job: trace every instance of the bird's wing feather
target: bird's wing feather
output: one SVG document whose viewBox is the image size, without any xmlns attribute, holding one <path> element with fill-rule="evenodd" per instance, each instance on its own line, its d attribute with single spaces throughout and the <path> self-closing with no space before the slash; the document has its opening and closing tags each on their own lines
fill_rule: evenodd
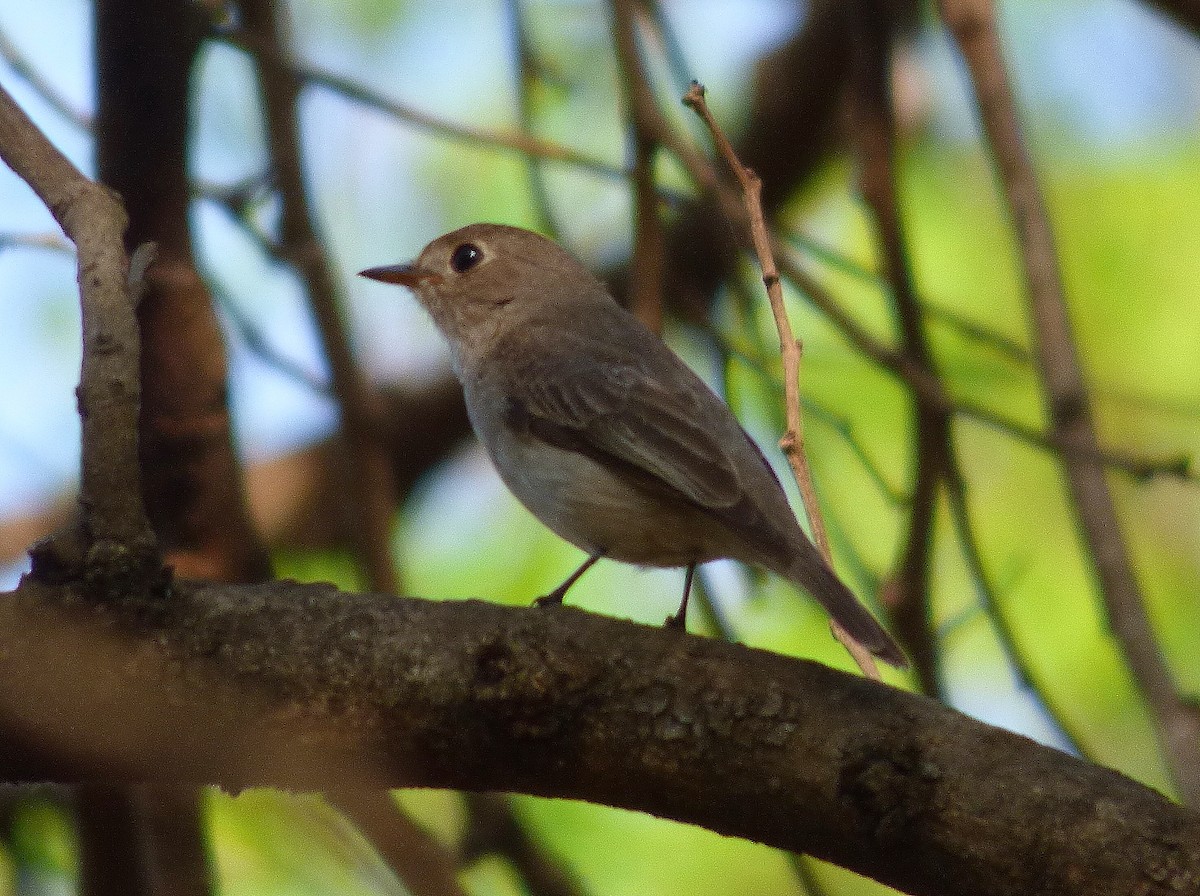
<svg viewBox="0 0 1200 896">
<path fill-rule="evenodd" d="M 736 506 L 745 495 L 736 465 L 718 438 L 703 425 L 705 420 L 711 421 L 711 410 L 704 405 L 720 401 L 704 389 L 680 388 L 680 372 L 671 363 L 666 370 L 649 369 L 644 357 L 632 363 L 628 358 L 597 358 L 597 346 L 591 345 L 525 355 L 517 369 L 509 391 L 510 409 L 518 406 L 529 432 L 561 447 L 610 458 L 648 474 L 700 507 L 717 510 Z"/>
</svg>

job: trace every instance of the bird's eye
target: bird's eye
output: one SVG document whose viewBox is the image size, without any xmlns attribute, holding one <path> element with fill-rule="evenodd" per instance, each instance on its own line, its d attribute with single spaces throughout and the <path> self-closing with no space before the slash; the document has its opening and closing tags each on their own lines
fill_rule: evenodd
<svg viewBox="0 0 1200 896">
<path fill-rule="evenodd" d="M 450 263 L 452 270 L 458 273 L 462 273 L 472 268 L 482 260 L 484 254 L 477 246 L 471 243 L 465 243 L 458 246 L 451 256 Z"/>
</svg>

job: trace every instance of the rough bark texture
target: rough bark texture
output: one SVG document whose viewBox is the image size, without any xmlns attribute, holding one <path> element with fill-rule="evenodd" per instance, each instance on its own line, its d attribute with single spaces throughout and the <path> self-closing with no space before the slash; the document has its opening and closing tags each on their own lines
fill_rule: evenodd
<svg viewBox="0 0 1200 896">
<path fill-rule="evenodd" d="M 13 781 L 86 779 L 215 782 L 232 788 L 260 784 L 299 788 L 423 786 L 512 791 L 580 799 L 640 810 L 828 859 L 915 894 L 1127 896 L 1200 892 L 1200 817 L 1124 777 L 958 714 L 938 703 L 804 661 L 565 609 L 511 609 L 478 602 L 441 603 L 338 592 L 328 585 L 180 586 L 169 600 L 93 603 L 29 583 L 0 602 L 0 737 L 0 776 Z"/>
</svg>

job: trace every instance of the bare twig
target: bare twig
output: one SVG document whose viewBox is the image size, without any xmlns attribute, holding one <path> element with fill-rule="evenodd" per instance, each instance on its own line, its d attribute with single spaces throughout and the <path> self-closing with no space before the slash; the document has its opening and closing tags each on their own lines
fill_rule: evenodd
<svg viewBox="0 0 1200 896">
<path fill-rule="evenodd" d="M 415 896 L 465 896 L 465 891 L 457 879 L 457 863 L 449 851 L 403 811 L 386 790 L 356 790 L 327 791 L 327 798 L 366 838 L 403 883 L 407 892 Z"/>
<path fill-rule="evenodd" d="M 968 487 L 956 457 L 952 454 L 945 485 L 952 520 L 963 556 L 976 588 L 979 599 L 1002 649 L 1015 674 L 1018 685 L 1039 702 L 1061 740 L 1082 756 L 1091 755 L 1085 741 L 1062 707 L 1052 699 L 1050 683 L 1036 672 L 1005 611 L 998 601 L 995 586 L 984 562 L 979 540 L 971 518 L 968 496 Z"/>
<path fill-rule="evenodd" d="M 803 5 L 803 23 L 790 38 L 756 64 L 753 87 L 737 149 L 743 163 L 757 172 L 764 181 L 764 211 L 772 220 L 785 201 L 794 195 L 798 186 L 811 177 L 839 136 L 836 122 L 848 69 L 849 20 L 846 0 L 814 0 Z M 729 279 L 738 259 L 736 249 L 747 241 L 740 232 L 731 233 L 726 221 L 730 209 L 722 197 L 689 208 L 669 236 L 667 281 L 672 286 L 671 303 L 694 319 L 703 317 L 719 284 Z"/>
<path fill-rule="evenodd" d="M 897 633 L 913 661 L 924 691 L 944 698 L 940 674 L 940 654 L 929 607 L 929 551 L 937 495 L 944 487 L 959 543 L 985 611 L 1021 684 L 1042 706 L 1061 739 L 1082 754 L 1084 746 L 1033 669 L 996 598 L 970 519 L 965 486 L 953 444 L 950 420 L 958 408 L 940 408 L 915 401 L 917 481 L 913 491 L 908 541 L 889 604 Z M 887 10 L 874 0 L 857 0 L 858 51 L 855 66 L 854 141 L 860 152 L 859 185 L 874 217 L 883 248 L 883 260 L 900 325 L 904 354 L 931 378 L 940 379 L 923 327 L 924 312 L 918 299 L 907 259 L 897 200 L 894 160 L 895 121 L 889 86 Z"/>
<path fill-rule="evenodd" d="M 247 32 L 253 36 L 266 117 L 272 165 L 283 206 L 279 247 L 305 283 L 331 371 L 333 391 L 337 398 L 346 442 L 350 501 L 362 525 L 353 528 L 354 548 L 366 582 L 378 591 L 396 591 L 396 570 L 390 547 L 390 519 L 395 495 L 382 445 L 373 435 L 373 421 L 382 412 L 355 362 L 342 313 L 342 298 L 311 213 L 301 159 L 298 113 L 299 84 L 282 60 L 288 55 L 278 48 L 284 43 L 275 5 L 267 0 L 245 0 L 241 6 Z"/>
<path fill-rule="evenodd" d="M 560 863 L 547 853 L 543 846 L 529 835 L 514 812 L 511 800 L 507 795 L 501 794 L 467 792 L 463 795 L 470 814 L 470 820 L 462 848 L 464 862 L 469 862 L 480 856 L 493 854 L 505 857 L 521 877 L 530 896 L 581 896 L 585 891 L 581 883 Z"/>
<path fill-rule="evenodd" d="M 28 84 L 58 115 L 74 124 L 82 130 L 90 130 L 92 126 L 91 115 L 75 107 L 30 61 L 6 32 L 0 29 L 0 55 L 12 70 Z"/>
<path fill-rule="evenodd" d="M 505 0 L 505 5 L 513 51 L 517 61 L 516 84 L 520 133 L 532 136 L 534 125 L 534 110 L 533 95 L 541 80 L 541 69 L 530 41 L 523 10 L 522 0 Z M 533 154 L 524 154 L 532 202 L 540 221 L 540 226 L 547 235 L 556 239 L 561 230 L 558 225 L 551 198 L 547 186 L 543 166 L 538 156 Z"/>
<path fill-rule="evenodd" d="M 658 112 L 638 46 L 634 0 L 613 0 L 612 9 L 614 40 L 622 74 L 621 82 L 633 133 L 634 159 L 633 173 L 635 230 L 629 292 L 629 309 L 653 330 L 661 333 L 663 319 L 662 295 L 665 238 L 659 214 L 659 198 L 654 179 L 654 161 L 659 147 L 655 134 Z"/>
<path fill-rule="evenodd" d="M 788 857 L 791 865 L 804 891 L 804 896 L 826 896 L 827 891 L 817 876 L 814 867 L 814 860 L 808 856 L 789 853 Z"/>
<path fill-rule="evenodd" d="M 44 250 L 50 252 L 75 254 L 75 247 L 58 233 L 14 233 L 0 233 L 0 250 L 19 248 Z"/>
<path fill-rule="evenodd" d="M 904 355 L 927 379 L 941 381 L 927 340 L 906 247 L 895 182 L 895 115 L 890 83 L 892 44 L 896 27 L 888 3 L 877 0 L 852 0 L 854 24 L 853 61 L 851 68 L 851 133 L 858 160 L 858 182 L 872 217 L 881 247 L 883 267 L 890 290 Z M 908 525 L 899 565 L 885 592 L 885 605 L 893 622 L 893 629 L 912 662 L 924 693 L 943 698 L 940 664 L 932 618 L 930 569 L 934 523 L 940 487 L 950 460 L 950 410 L 916 400 L 913 404 L 916 434 L 911 465 L 915 470 Z"/>
<path fill-rule="evenodd" d="M 804 448 L 799 383 L 801 344 L 794 336 L 784 301 L 780 277 L 774 261 L 772 242 L 762 211 L 761 198 L 762 182 L 754 172 L 743 166 L 706 104 L 703 87 L 694 82 L 683 101 L 700 116 L 710 131 L 717 149 L 737 178 L 741 187 L 753 245 L 762 269 L 762 280 L 766 288 L 779 336 L 784 372 L 784 390 L 787 427 L 780 444 L 796 479 L 816 543 L 826 561 L 832 568 L 832 558 Z M 851 654 L 866 676 L 878 679 L 880 675 L 872 655 L 834 621 L 831 626 L 837 638 Z"/>
<path fill-rule="evenodd" d="M 263 36 L 247 31 L 215 33 L 215 38 L 268 62 L 291 79 L 329 90 L 354 102 L 406 122 L 438 136 L 479 146 L 487 146 L 549 161 L 560 162 L 608 179 L 625 180 L 631 175 L 629 171 L 550 141 L 520 133 L 507 133 L 450 122 L 401 102 L 387 98 L 366 87 L 317 67 L 297 61 L 276 44 L 262 40 Z"/>
<path fill-rule="evenodd" d="M 1030 352 L 1019 341 L 977 322 L 971 320 L 953 310 L 931 302 L 926 296 L 919 300 L 919 311 L 925 318 L 936 322 L 972 341 L 987 347 L 1011 362 L 1022 365 L 1032 364 Z M 809 236 L 793 232 L 784 235 L 784 239 L 793 247 L 812 257 L 827 267 L 890 291 L 891 285 L 885 276 L 845 255 L 839 251 Z"/>
<path fill-rule="evenodd" d="M 657 37 L 661 45 L 661 51 L 666 60 L 676 95 L 684 94 L 695 77 L 685 56 L 682 45 L 670 22 L 667 14 L 658 0 L 637 0 L 637 4 L 641 11 L 653 26 L 653 32 Z"/>
<path fill-rule="evenodd" d="M 241 339 L 247 350 L 264 363 L 288 379 L 303 386 L 315 395 L 327 399 L 333 399 L 332 389 L 324 379 L 310 371 L 297 361 L 285 355 L 272 344 L 269 337 L 242 309 L 236 297 L 223 287 L 214 283 L 213 292 L 231 325 Z"/>
<path fill-rule="evenodd" d="M 1200 804 L 1200 711 L 1182 698 L 1151 627 L 1103 467 L 1094 457 L 1100 451 L 1088 393 L 1073 338 L 1052 231 L 1021 131 L 1000 48 L 993 6 L 990 0 L 940 0 L 941 12 L 968 64 L 983 124 L 1017 231 L 1028 287 L 1036 357 L 1053 432 L 1063 443 L 1063 464 L 1079 523 L 1090 552 L 1110 625 L 1153 715 L 1160 742 L 1180 796 L 1191 805 Z"/>
<path fill-rule="evenodd" d="M 947 394 L 943 383 L 927 374 L 903 353 L 882 342 L 858 322 L 829 291 L 786 255 L 776 255 L 780 273 L 809 299 L 860 353 L 909 387 L 915 399 L 934 408 L 944 408 L 1008 434 L 1034 446 L 1063 453 L 1069 451 L 1097 460 L 1106 466 L 1141 481 L 1160 476 L 1169 476 L 1190 481 L 1200 481 L 1200 472 L 1192 469 L 1191 459 L 1185 454 L 1160 458 L 1133 456 L 1114 451 L 1068 443 L 1056 432 L 1044 432 L 1017 422 L 965 399 L 957 399 Z"/>
</svg>

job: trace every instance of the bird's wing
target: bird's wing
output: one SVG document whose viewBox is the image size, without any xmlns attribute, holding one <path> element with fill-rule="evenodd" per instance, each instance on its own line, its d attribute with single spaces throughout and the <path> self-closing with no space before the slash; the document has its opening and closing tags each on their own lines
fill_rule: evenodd
<svg viewBox="0 0 1200 896">
<path fill-rule="evenodd" d="M 746 491 L 731 451 L 739 448 L 725 445 L 732 431 L 737 439 L 746 439 L 727 409 L 682 362 L 655 344 L 653 352 L 630 353 L 628 344 L 615 350 L 586 337 L 560 334 L 553 351 L 527 351 L 515 366 L 507 391 L 509 424 L 565 450 L 574 450 L 669 489 L 691 503 L 712 511 L 729 511 L 745 501 Z"/>
</svg>

